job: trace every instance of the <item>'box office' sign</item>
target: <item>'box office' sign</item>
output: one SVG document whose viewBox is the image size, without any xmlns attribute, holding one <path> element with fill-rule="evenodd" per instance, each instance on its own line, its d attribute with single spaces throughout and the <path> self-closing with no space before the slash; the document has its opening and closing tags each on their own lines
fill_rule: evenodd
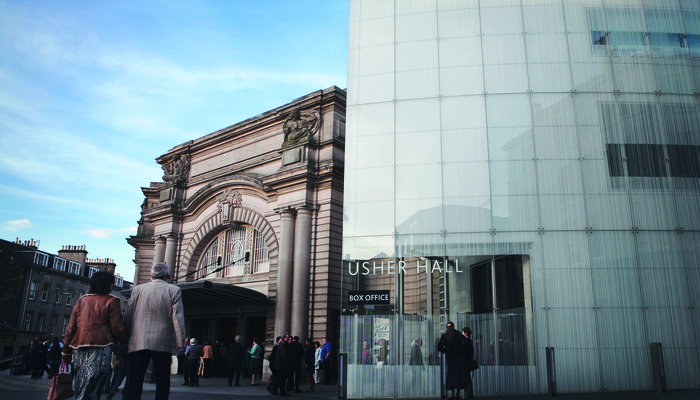
<svg viewBox="0 0 700 400">
<path fill-rule="evenodd" d="M 379 291 L 350 291 L 348 300 L 349 304 L 360 304 L 364 305 L 381 304 L 390 304 L 390 290 L 381 290 Z"/>
</svg>

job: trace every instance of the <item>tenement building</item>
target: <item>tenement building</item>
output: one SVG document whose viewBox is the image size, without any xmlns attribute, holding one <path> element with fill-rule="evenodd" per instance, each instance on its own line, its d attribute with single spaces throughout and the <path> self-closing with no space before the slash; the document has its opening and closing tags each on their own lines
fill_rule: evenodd
<svg viewBox="0 0 700 400">
<path fill-rule="evenodd" d="M 187 334 L 200 340 L 230 342 L 239 334 L 248 346 L 255 336 L 271 345 L 275 336 L 285 332 L 305 338 L 337 337 L 341 259 L 344 143 L 345 127 L 345 90 L 334 87 L 312 93 L 273 110 L 175 147 L 157 159 L 164 172 L 163 181 L 153 183 L 143 189 L 144 198 L 137 235 L 126 239 L 135 249 L 135 285 L 150 282 L 150 268 L 156 262 L 166 262 L 171 269 L 171 280 L 182 288 Z"/>
<path fill-rule="evenodd" d="M 345 169 L 340 353 L 347 354 L 349 397 L 433 397 L 441 395 L 440 357 L 435 345 L 449 320 L 459 329 L 470 326 L 480 369 L 473 373 L 475 396 L 517 395 L 547 393 L 649 390 L 660 385 L 661 373 L 668 389 L 697 388 L 700 384 L 700 107 L 700 2 L 688 0 L 434 0 L 428 1 L 350 0 L 347 127 Z"/>
<path fill-rule="evenodd" d="M 6 360 L 13 355 L 24 356 L 32 339 L 36 337 L 43 339 L 54 337 L 62 337 L 65 333 L 75 302 L 89 291 L 89 278 L 97 271 L 101 270 L 114 274 L 116 266 L 113 259 L 105 258 L 87 258 L 88 252 L 85 245 L 63 245 L 56 255 L 39 249 L 39 241 L 32 239 L 23 241 L 18 238 L 14 241 L 0 240 L 0 268 L 3 272 L 3 278 L 0 282 L 0 345 L 2 349 L 1 357 Z M 126 304 L 126 299 L 121 292 L 131 287 L 131 283 L 116 274 L 112 294 L 120 299 L 123 309 Z"/>
</svg>

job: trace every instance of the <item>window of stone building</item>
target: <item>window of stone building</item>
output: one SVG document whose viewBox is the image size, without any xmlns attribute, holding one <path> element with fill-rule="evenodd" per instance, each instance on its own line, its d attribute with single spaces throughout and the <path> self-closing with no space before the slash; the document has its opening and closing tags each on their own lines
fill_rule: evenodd
<svg viewBox="0 0 700 400">
<path fill-rule="evenodd" d="M 76 262 L 70 261 L 68 267 L 68 272 L 71 273 L 76 274 L 80 274 L 80 264 Z"/>
<path fill-rule="evenodd" d="M 91 278 L 94 274 L 95 273 L 100 271 L 100 269 L 94 267 L 90 267 L 89 272 L 89 278 Z"/>
<path fill-rule="evenodd" d="M 236 276 L 243 275 L 245 272 L 244 255 L 246 247 L 246 231 L 245 227 L 240 229 L 233 229 L 226 231 L 225 235 L 224 250 L 224 265 L 225 267 L 224 276 Z"/>
<path fill-rule="evenodd" d="M 32 281 L 30 284 L 28 295 L 28 299 L 30 300 L 34 300 L 35 299 L 38 282 L 36 281 Z"/>
<path fill-rule="evenodd" d="M 39 314 L 37 320 L 36 331 L 41 332 L 43 332 L 44 328 L 45 318 L 45 314 L 41 313 L 43 314 Z"/>
<path fill-rule="evenodd" d="M 67 289 L 66 294 L 66 306 L 70 306 L 72 305 L 73 293 L 74 292 L 73 289 Z"/>
<path fill-rule="evenodd" d="M 54 263 L 53 268 L 57 270 L 64 271 L 66 270 L 66 266 L 67 260 L 57 257 L 54 258 Z"/>
<path fill-rule="evenodd" d="M 67 326 L 69 322 L 69 316 L 64 316 L 63 318 L 63 322 L 61 332 L 61 336 L 64 336 L 66 332 Z"/>
<path fill-rule="evenodd" d="M 48 255 L 44 253 L 36 252 L 35 255 L 34 259 L 34 263 L 44 267 L 48 266 L 48 261 L 49 257 Z"/>
<path fill-rule="evenodd" d="M 56 325 L 58 316 L 55 314 L 53 314 L 51 318 L 50 326 L 50 330 L 49 330 L 52 335 L 55 335 L 56 329 Z"/>
<path fill-rule="evenodd" d="M 50 289 L 50 285 L 51 284 L 47 283 L 45 285 L 44 283 L 43 289 L 41 295 L 41 301 L 44 302 L 48 301 L 49 293 Z"/>
<path fill-rule="evenodd" d="M 23 330 L 27 331 L 30 330 L 31 322 L 33 314 L 32 312 L 26 312 L 24 318 L 23 326 Z"/>
<path fill-rule="evenodd" d="M 255 234 L 254 253 L 252 257 L 253 273 L 265 272 L 269 272 L 269 265 L 270 261 L 269 258 L 268 247 L 265 245 L 264 236 L 259 232 L 257 230 Z"/>
<path fill-rule="evenodd" d="M 54 299 L 54 303 L 56 304 L 60 304 L 61 300 L 61 297 L 63 289 L 61 286 L 56 286 Z"/>
</svg>

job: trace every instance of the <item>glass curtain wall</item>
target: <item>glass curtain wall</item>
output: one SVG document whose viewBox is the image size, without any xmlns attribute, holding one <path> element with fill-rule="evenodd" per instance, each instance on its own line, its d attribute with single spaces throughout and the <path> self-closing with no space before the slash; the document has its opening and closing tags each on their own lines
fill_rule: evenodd
<svg viewBox="0 0 700 400">
<path fill-rule="evenodd" d="M 340 352 L 348 353 L 351 397 L 423 397 L 440 395 L 441 369 L 435 345 L 449 320 L 472 329 L 479 369 L 473 373 L 475 396 L 546 393 L 545 348 L 555 348 L 558 392 L 645 390 L 651 386 L 650 342 L 662 342 L 668 389 L 700 386 L 700 314 L 700 105 L 700 2 L 686 0 L 350 0 L 350 19 L 343 247 L 343 291 L 389 290 L 390 304 L 342 304 Z"/>
</svg>

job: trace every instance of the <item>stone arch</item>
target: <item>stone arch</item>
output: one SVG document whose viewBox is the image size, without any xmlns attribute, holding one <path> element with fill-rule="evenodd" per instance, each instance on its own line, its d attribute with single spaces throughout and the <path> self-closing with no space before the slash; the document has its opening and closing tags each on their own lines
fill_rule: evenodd
<svg viewBox="0 0 700 400">
<path fill-rule="evenodd" d="M 180 271 L 182 275 L 197 267 L 189 264 L 204 250 L 204 246 L 208 243 L 210 239 L 223 230 L 230 226 L 223 222 L 223 214 L 217 210 L 201 224 L 184 249 Z M 271 266 L 277 264 L 278 248 L 278 242 L 273 228 L 266 218 L 254 210 L 244 207 L 238 207 L 233 209 L 231 220 L 237 222 L 247 224 L 252 226 L 261 233 L 268 248 L 268 252 Z"/>
</svg>

